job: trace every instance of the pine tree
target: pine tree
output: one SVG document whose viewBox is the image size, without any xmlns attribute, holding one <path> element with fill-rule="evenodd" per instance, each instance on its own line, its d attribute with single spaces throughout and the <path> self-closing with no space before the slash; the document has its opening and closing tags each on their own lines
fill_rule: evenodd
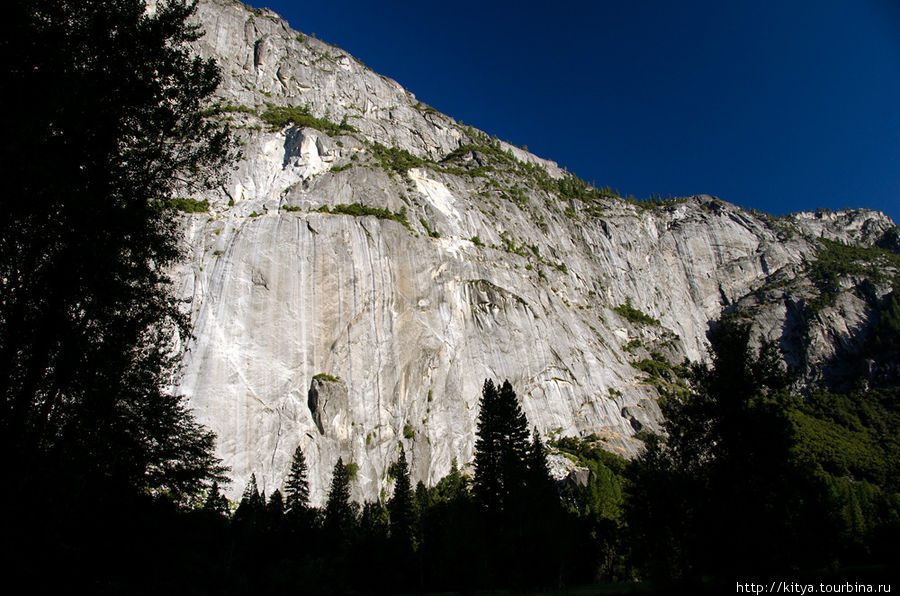
<svg viewBox="0 0 900 596">
<path fill-rule="evenodd" d="M 401 444 L 398 461 L 392 467 L 394 478 L 394 493 L 387 506 L 389 515 L 391 539 L 403 549 L 414 550 L 416 546 L 415 528 L 417 515 L 405 453 Z"/>
<path fill-rule="evenodd" d="M 533 438 L 526 455 L 526 464 L 527 472 L 526 485 L 529 495 L 529 499 L 532 503 L 540 508 L 549 504 L 555 504 L 558 500 L 555 484 L 551 475 L 547 461 L 547 453 L 539 431 L 535 428 L 533 432 Z"/>
<path fill-rule="evenodd" d="M 285 484 L 286 502 L 286 509 L 288 513 L 296 515 L 306 510 L 309 505 L 309 488 L 307 476 L 307 466 L 303 452 L 299 444 L 294 453 L 288 477 Z"/>
<path fill-rule="evenodd" d="M 334 466 L 332 481 L 325 508 L 324 527 L 326 531 L 335 542 L 340 543 L 347 539 L 355 521 L 350 500 L 350 481 L 348 471 L 340 457 Z"/>
<path fill-rule="evenodd" d="M 477 428 L 477 436 L 475 447 L 475 474 L 473 487 L 477 500 L 488 513 L 495 515 L 515 506 L 521 501 L 525 482 L 526 470 L 525 460 L 528 447 L 527 421 L 509 381 L 505 381 L 498 393 L 492 381 L 488 379 L 484 383 Z"/>
<path fill-rule="evenodd" d="M 462 498 L 466 496 L 465 482 L 459 470 L 458 466 L 457 459 L 453 458 L 451 464 L 451 468 L 447 475 L 439 481 L 435 491 L 437 498 L 443 501 L 454 501 Z"/>
<path fill-rule="evenodd" d="M 225 516 L 228 512 L 228 500 L 219 490 L 218 482 L 214 481 L 204 502 L 203 510 L 219 516 Z"/>
<path fill-rule="evenodd" d="M 239 523 L 244 523 L 252 525 L 259 523 L 265 512 L 265 497 L 261 495 L 258 489 L 257 480 L 253 472 L 242 495 L 242 498 L 235 513 L 234 520 Z"/>
<path fill-rule="evenodd" d="M 500 512 L 502 483 L 500 459 L 501 444 L 500 443 L 499 422 L 497 414 L 497 403 L 499 396 L 492 380 L 488 379 L 484 382 L 481 399 L 479 405 L 480 409 L 477 424 L 477 436 L 475 447 L 473 491 L 478 502 L 489 513 L 496 514 Z"/>
<path fill-rule="evenodd" d="M 265 508 L 268 524 L 270 529 L 277 529 L 282 522 L 285 512 L 284 501 L 280 491 L 276 489 L 271 495 Z"/>
<path fill-rule="evenodd" d="M 526 460 L 529 447 L 528 436 L 528 423 L 510 383 L 507 379 L 500 389 L 498 403 L 498 418 L 500 422 L 501 442 L 502 489 L 502 500 L 504 508 L 508 510 L 514 507 L 522 507 L 525 496 L 525 486 L 527 473 Z"/>
</svg>

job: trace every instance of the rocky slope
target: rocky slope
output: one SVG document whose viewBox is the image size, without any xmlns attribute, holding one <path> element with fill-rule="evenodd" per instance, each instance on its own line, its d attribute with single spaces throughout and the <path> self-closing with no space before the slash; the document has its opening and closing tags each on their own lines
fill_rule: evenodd
<svg viewBox="0 0 900 596">
<path fill-rule="evenodd" d="M 882 241 L 895 226 L 882 214 L 866 211 L 773 218 L 753 214 L 712 197 L 698 196 L 650 207 L 590 189 L 555 164 L 460 124 L 424 105 L 397 83 L 373 72 L 338 48 L 295 32 L 275 14 L 226 0 L 205 0 L 197 13 L 206 33 L 197 50 L 219 61 L 224 79 L 214 117 L 231 124 L 243 145 L 243 157 L 225 185 L 207 196 L 209 211 L 185 216 L 185 238 L 191 260 L 176 273 L 182 295 L 190 299 L 194 338 L 188 342 L 180 387 L 203 422 L 218 434 L 218 451 L 232 471 L 231 496 L 238 495 L 252 471 L 268 493 L 280 487 L 298 442 L 308 457 L 313 501 L 323 502 L 336 458 L 358 464 L 354 497 L 373 499 L 388 489 L 387 470 L 402 441 L 411 460 L 413 479 L 433 483 L 448 471 L 452 459 L 471 460 L 480 388 L 485 378 L 511 379 L 531 424 L 547 435 L 598 435 L 611 450 L 630 456 L 641 446 L 634 433 L 659 427 L 658 394 L 675 379 L 639 363 L 703 359 L 709 322 L 779 277 L 798 279 L 821 249 L 817 236 L 870 245 Z M 819 321 L 825 339 L 803 362 L 829 351 L 833 334 L 854 328 L 865 306 Z M 761 332 L 777 339 L 792 332 L 790 319 L 773 307 Z"/>
</svg>

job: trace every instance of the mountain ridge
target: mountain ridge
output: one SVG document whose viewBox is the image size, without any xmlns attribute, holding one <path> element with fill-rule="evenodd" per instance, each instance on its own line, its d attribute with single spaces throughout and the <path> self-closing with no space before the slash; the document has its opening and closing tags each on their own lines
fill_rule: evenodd
<svg viewBox="0 0 900 596">
<path fill-rule="evenodd" d="M 229 495 L 237 495 L 252 471 L 267 491 L 280 487 L 298 442 L 308 455 L 313 502 L 322 502 L 336 457 L 359 464 L 354 497 L 373 499 L 389 488 L 387 469 L 402 441 L 411 460 L 413 479 L 432 484 L 446 473 L 453 457 L 464 463 L 472 457 L 478 391 L 484 378 L 511 378 L 531 423 L 546 436 L 597 434 L 609 449 L 631 456 L 640 448 L 637 431 L 659 429 L 658 397 L 674 384 L 640 364 L 660 356 L 668 363 L 704 359 L 708 325 L 779 274 L 799 278 L 822 249 L 818 237 L 868 248 L 889 241 L 896 228 L 886 215 L 866 210 L 796 214 L 779 218 L 752 213 L 707 195 L 651 203 L 630 201 L 587 185 L 557 165 L 453 120 L 422 104 L 396 82 L 371 71 L 344 51 L 294 31 L 274 13 L 225 0 L 201 1 L 197 16 L 207 35 L 197 43 L 200 55 L 217 58 L 223 73 L 219 104 L 209 115 L 232 125 L 243 145 L 243 157 L 223 187 L 203 197 L 210 211 L 184 217 L 188 262 L 175 272 L 180 295 L 190 300 L 195 337 L 185 342 L 184 373 L 178 388 L 219 438 L 219 453 L 235 475 Z M 858 327 L 871 308 L 865 301 L 842 301 L 842 313 L 820 321 L 823 338 Z M 757 335 L 782 340 L 788 320 L 786 308 L 769 312 Z M 832 344 L 825 340 L 806 361 L 825 358 Z M 883 282 L 873 290 L 879 300 L 891 290 Z"/>
</svg>

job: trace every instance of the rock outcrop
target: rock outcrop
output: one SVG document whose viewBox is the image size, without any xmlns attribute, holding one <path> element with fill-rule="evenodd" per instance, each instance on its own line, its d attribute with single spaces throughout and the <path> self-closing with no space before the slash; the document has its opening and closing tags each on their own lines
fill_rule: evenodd
<svg viewBox="0 0 900 596">
<path fill-rule="evenodd" d="M 463 464 L 471 460 L 480 389 L 485 378 L 511 379 L 530 423 L 546 435 L 595 435 L 612 451 L 631 456 L 641 447 L 636 432 L 659 430 L 658 383 L 633 363 L 661 355 L 672 363 L 706 358 L 708 323 L 778 275 L 795 278 L 818 250 L 814 235 L 873 245 L 894 227 L 882 214 L 864 211 L 774 219 L 756 215 L 712 197 L 699 196 L 651 207 L 608 196 L 580 196 L 559 182 L 573 179 L 555 164 L 466 127 L 424 105 L 395 82 L 373 72 L 339 49 L 296 32 L 273 13 L 226 0 L 205 0 L 197 16 L 206 32 L 197 51 L 217 59 L 224 75 L 218 118 L 232 126 L 243 145 L 243 157 L 224 186 L 209 194 L 210 213 L 185 216 L 185 242 L 191 259 L 176 273 L 182 295 L 190 299 L 194 336 L 187 344 L 180 390 L 188 397 L 200 420 L 218 434 L 218 452 L 232 471 L 231 497 L 238 494 L 252 471 L 268 493 L 281 486 L 298 443 L 308 458 L 312 501 L 323 502 L 336 458 L 358 464 L 353 497 L 375 499 L 388 487 L 387 469 L 404 443 L 414 480 L 432 484 L 448 472 L 453 457 Z M 285 126 L 271 118 L 274 107 L 294 107 L 310 116 Z M 775 313 L 765 334 L 790 334 L 789 317 Z M 855 317 L 822 321 L 823 333 L 856 323 Z"/>
</svg>

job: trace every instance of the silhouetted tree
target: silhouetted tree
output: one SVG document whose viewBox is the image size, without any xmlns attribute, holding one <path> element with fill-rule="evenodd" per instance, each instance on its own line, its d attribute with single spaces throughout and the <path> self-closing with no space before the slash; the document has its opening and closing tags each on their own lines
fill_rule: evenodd
<svg viewBox="0 0 900 596">
<path fill-rule="evenodd" d="M 350 483 L 348 471 L 340 457 L 334 466 L 332 480 L 326 503 L 324 515 L 324 528 L 330 539 L 339 544 L 348 539 L 353 527 L 355 520 L 353 509 L 350 500 Z"/>
<path fill-rule="evenodd" d="M 286 510 L 292 514 L 297 514 L 307 509 L 309 504 L 309 489 L 307 475 L 307 466 L 303 452 L 299 444 L 294 453 L 288 477 L 285 484 L 286 502 Z"/>
<path fill-rule="evenodd" d="M 391 540 L 402 549 L 413 551 L 416 547 L 416 537 L 415 533 L 416 519 L 416 508 L 409 475 L 409 471 L 404 449 L 401 444 L 398 460 L 393 466 L 392 470 L 394 478 L 394 493 L 387 506 L 389 515 Z"/>
<path fill-rule="evenodd" d="M 259 492 L 255 473 L 252 473 L 238 506 L 234 516 L 234 521 L 237 523 L 251 525 L 251 526 L 258 525 L 264 516 L 266 508 L 266 504 L 265 497 Z"/>
<path fill-rule="evenodd" d="M 214 481 L 204 502 L 203 510 L 219 516 L 224 516 L 228 514 L 228 500 L 219 490 L 218 482 Z"/>
<path fill-rule="evenodd" d="M 8 30 L 0 42 L 5 59 L 0 78 L 4 92 L 1 159 L 7 171 L 0 223 L 0 433 L 4 451 L 34 478 L 53 465 L 53 475 L 91 476 L 91 482 L 66 482 L 70 501 L 81 486 L 111 485 L 135 492 L 146 490 L 178 499 L 202 490 L 221 477 L 222 467 L 213 454 L 214 436 L 195 422 L 181 398 L 164 391 L 178 362 L 172 338 L 188 336 L 187 323 L 165 272 L 180 258 L 178 218 L 169 206 L 173 194 L 216 183 L 229 150 L 229 133 L 202 115 L 220 79 L 214 61 L 192 57 L 189 44 L 201 34 L 189 21 L 194 5 L 177 0 L 159 2 L 154 13 L 147 12 L 142 0 L 12 0 L 3 8 Z"/>
<path fill-rule="evenodd" d="M 266 506 L 266 511 L 271 524 L 277 525 L 285 514 L 284 501 L 280 491 L 277 488 L 270 497 Z"/>
<path fill-rule="evenodd" d="M 484 383 L 477 426 L 477 437 L 475 445 L 475 471 L 473 487 L 476 498 L 484 509 L 491 515 L 497 515 L 506 509 L 515 506 L 521 495 L 525 479 L 525 459 L 528 438 L 527 421 L 509 381 L 505 381 L 499 392 L 489 378 Z"/>
<path fill-rule="evenodd" d="M 650 437 L 644 451 L 631 468 L 631 497 L 627 502 L 627 515 L 636 561 L 647 573 L 664 578 L 692 577 L 703 573 L 772 572 L 815 556 L 822 544 L 813 547 L 808 543 L 817 532 L 811 530 L 816 516 L 823 527 L 828 521 L 817 501 L 821 490 L 794 456 L 794 429 L 786 414 L 786 396 L 779 393 L 786 385 L 773 344 L 764 342 L 757 354 L 751 350 L 749 324 L 720 323 L 710 333 L 713 367 L 695 366 L 692 376 L 693 392 L 688 396 L 671 396 L 664 405 L 666 438 Z"/>
<path fill-rule="evenodd" d="M 527 451 L 525 460 L 527 473 L 526 484 L 532 504 L 538 503 L 542 506 L 547 505 L 555 505 L 558 501 L 558 495 L 555 487 L 555 483 L 551 475 L 547 460 L 547 453 L 539 431 L 535 427 L 532 440 Z"/>
</svg>

